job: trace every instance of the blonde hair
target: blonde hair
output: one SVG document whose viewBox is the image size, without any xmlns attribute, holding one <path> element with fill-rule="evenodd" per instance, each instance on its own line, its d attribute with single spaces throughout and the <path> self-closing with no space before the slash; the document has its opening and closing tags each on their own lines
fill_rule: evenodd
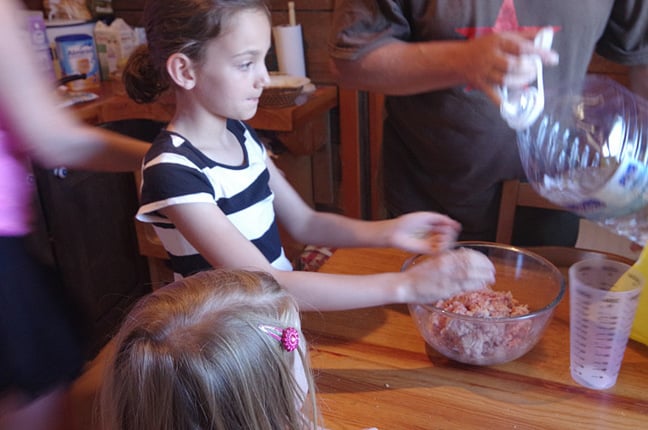
<svg viewBox="0 0 648 430">
<path fill-rule="evenodd" d="M 299 314 L 294 300 L 270 275 L 260 272 L 217 269 L 196 274 L 157 290 L 137 303 L 125 320 L 116 337 L 114 351 L 108 362 L 100 395 L 100 419 L 105 430 L 209 430 L 283 430 L 317 428 L 317 408 L 305 341 L 299 326 Z M 300 331 L 299 348 L 289 353 L 278 340 L 259 329 L 262 324 L 282 328 L 291 326 Z M 309 418 L 300 411 L 305 398 L 293 374 L 294 354 L 300 354 L 309 386 Z"/>
</svg>

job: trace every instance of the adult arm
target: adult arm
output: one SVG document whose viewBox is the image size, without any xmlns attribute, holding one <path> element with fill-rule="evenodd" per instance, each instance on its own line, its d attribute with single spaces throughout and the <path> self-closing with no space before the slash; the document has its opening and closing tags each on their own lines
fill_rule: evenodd
<svg viewBox="0 0 648 430">
<path fill-rule="evenodd" d="M 612 61 L 629 66 L 629 72 L 630 88 L 636 93 L 648 99 L 648 0 L 615 0 L 606 29 L 596 48 L 597 52 L 604 57 Z"/>
<path fill-rule="evenodd" d="M 16 139 L 27 154 L 44 167 L 64 166 L 103 170 L 130 171 L 139 169 L 142 158 L 148 148 L 146 143 L 108 131 L 84 125 L 68 111 L 58 107 L 53 84 L 48 83 L 38 68 L 33 54 L 23 38 L 21 24 L 25 20 L 21 14 L 22 8 L 16 0 L 1 0 L 0 5 L 0 39 L 4 40 L 0 48 L 0 54 L 3 59 L 0 64 L 0 110 L 2 117 L 1 125 Z"/>
<path fill-rule="evenodd" d="M 499 103 L 496 87 L 502 85 L 523 85 L 535 80 L 535 69 L 530 62 L 524 60 L 523 54 L 538 54 L 546 64 L 556 64 L 558 60 L 556 52 L 537 49 L 532 42 L 536 31 L 498 33 L 466 41 L 443 41 L 407 42 L 394 39 L 374 49 L 355 59 L 344 59 L 330 56 L 331 69 L 339 85 L 349 87 L 392 95 L 407 95 L 438 90 L 460 85 L 467 85 L 485 92 L 494 102 Z"/>
</svg>

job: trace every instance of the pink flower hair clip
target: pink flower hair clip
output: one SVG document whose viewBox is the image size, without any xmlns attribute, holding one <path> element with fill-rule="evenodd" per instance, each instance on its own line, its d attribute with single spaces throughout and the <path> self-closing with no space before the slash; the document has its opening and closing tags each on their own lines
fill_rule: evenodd
<svg viewBox="0 0 648 430">
<path fill-rule="evenodd" d="M 286 351 L 290 352 L 294 350 L 298 347 L 299 343 L 299 331 L 292 327 L 289 327 L 282 329 L 278 327 L 267 325 L 258 325 L 259 329 L 272 337 L 280 342 L 282 346 Z"/>
</svg>

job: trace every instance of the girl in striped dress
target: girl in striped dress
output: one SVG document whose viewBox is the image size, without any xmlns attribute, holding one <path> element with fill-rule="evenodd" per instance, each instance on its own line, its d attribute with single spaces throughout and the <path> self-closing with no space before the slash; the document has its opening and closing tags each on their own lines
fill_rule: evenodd
<svg viewBox="0 0 648 430">
<path fill-rule="evenodd" d="M 176 110 L 171 121 L 154 142 L 144 161 L 141 191 L 141 206 L 137 216 L 140 221 L 152 223 L 170 257 L 173 270 L 179 278 L 216 267 L 262 270 L 271 273 L 282 286 L 294 295 L 302 309 L 335 310 L 379 305 L 389 303 L 428 302 L 463 291 L 480 288 L 494 276 L 492 266 L 482 255 L 449 250 L 460 228 L 460 224 L 445 216 L 430 212 L 413 213 L 396 219 L 370 222 L 313 210 L 303 201 L 274 164 L 253 130 L 244 121 L 255 115 L 262 90 L 270 81 L 264 61 L 271 44 L 271 24 L 269 12 L 262 0 L 161 0 L 148 3 L 143 13 L 148 44 L 139 48 L 130 58 L 123 75 L 129 96 L 139 102 L 150 102 L 168 88 L 175 94 Z M 437 254 L 437 258 L 405 272 L 353 276 L 293 271 L 280 242 L 278 221 L 297 242 L 336 247 L 395 247 L 416 253 Z"/>
</svg>

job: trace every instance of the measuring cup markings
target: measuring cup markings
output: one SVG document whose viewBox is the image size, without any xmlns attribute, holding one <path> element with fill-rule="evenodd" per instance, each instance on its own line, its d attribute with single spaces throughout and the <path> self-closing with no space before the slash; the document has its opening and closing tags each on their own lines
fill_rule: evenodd
<svg viewBox="0 0 648 430">
<path fill-rule="evenodd" d="M 616 264 L 612 262 L 584 261 L 570 268 L 570 326 L 571 372 L 576 381 L 590 388 L 605 389 L 613 386 L 622 365 L 623 353 L 626 347 L 641 289 L 633 290 L 629 287 L 615 291 L 614 286 L 622 273 L 628 270 L 628 266 Z M 643 280 L 639 279 L 636 286 L 641 286 Z"/>
</svg>

